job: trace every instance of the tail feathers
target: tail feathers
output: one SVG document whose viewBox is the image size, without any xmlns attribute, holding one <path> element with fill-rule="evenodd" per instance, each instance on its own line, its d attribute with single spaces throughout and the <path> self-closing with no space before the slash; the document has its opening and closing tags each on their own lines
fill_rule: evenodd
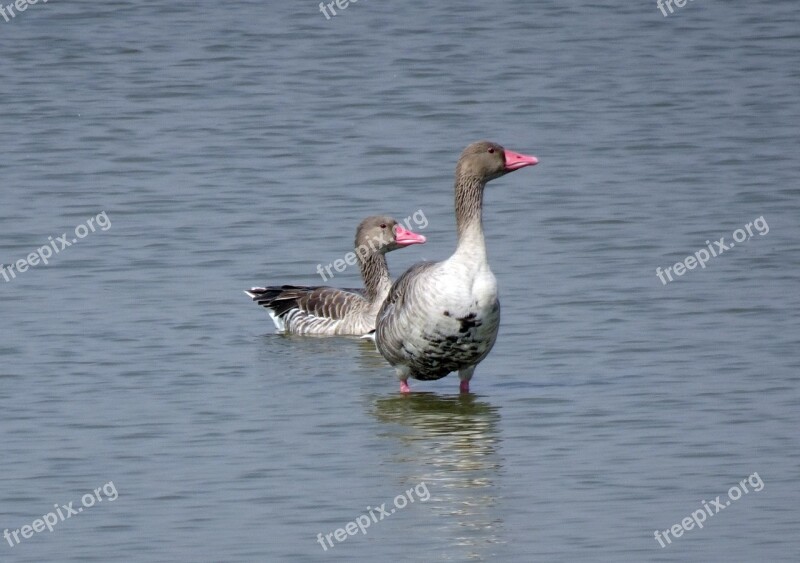
<svg viewBox="0 0 800 563">
<path fill-rule="evenodd" d="M 363 309 L 369 305 L 364 296 L 363 290 L 322 287 L 283 285 L 284 286 L 255 287 L 245 291 L 257 304 L 267 309 L 278 330 L 301 334 L 334 334 L 341 323 L 345 322 L 348 317 L 357 318 Z"/>
<path fill-rule="evenodd" d="M 281 316 L 291 309 L 298 307 L 298 299 L 311 293 L 315 288 L 289 285 L 281 286 L 259 287 L 254 287 L 249 290 L 245 290 L 245 294 L 251 297 L 256 304 L 271 310 L 276 316 Z"/>
<path fill-rule="evenodd" d="M 251 297 L 254 301 L 263 306 L 272 301 L 284 291 L 284 289 L 294 289 L 294 286 L 273 286 L 271 287 L 254 287 L 249 290 L 245 290 L 244 293 Z"/>
</svg>

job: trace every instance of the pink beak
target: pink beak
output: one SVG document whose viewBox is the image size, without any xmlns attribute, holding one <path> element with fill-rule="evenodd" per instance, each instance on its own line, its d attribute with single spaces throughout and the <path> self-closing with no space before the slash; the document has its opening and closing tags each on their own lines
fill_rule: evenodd
<svg viewBox="0 0 800 563">
<path fill-rule="evenodd" d="M 395 236 L 395 241 L 399 246 L 403 247 L 415 244 L 424 244 L 426 241 L 426 237 L 408 230 L 399 225 L 396 225 L 394 230 Z"/>
<path fill-rule="evenodd" d="M 505 171 L 513 171 L 528 166 L 536 165 L 538 163 L 538 159 L 534 156 L 525 155 L 508 150 L 504 150 L 505 162 Z"/>
</svg>

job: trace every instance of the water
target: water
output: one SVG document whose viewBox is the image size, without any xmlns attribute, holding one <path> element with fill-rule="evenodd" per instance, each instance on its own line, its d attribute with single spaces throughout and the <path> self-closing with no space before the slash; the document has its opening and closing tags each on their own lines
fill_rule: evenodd
<svg viewBox="0 0 800 563">
<path fill-rule="evenodd" d="M 797 3 L 692 1 L 665 19 L 654 3 L 462 2 L 453 6 L 361 0 L 327 21 L 314 2 L 64 2 L 33 5 L 0 26 L 1 262 L 14 262 L 105 211 L 110 223 L 0 287 L 0 425 L 0 528 L 13 531 L 99 487 L 103 501 L 12 547 L 2 539 L 1 561 L 519 561 L 796 561 L 799 548 L 798 361 L 798 142 L 800 135 Z M 360 218 L 379 212 L 404 217 L 423 209 L 429 242 L 390 255 L 395 274 L 419 259 L 443 259 L 455 248 L 451 171 L 463 145 L 484 137 L 540 158 L 540 164 L 497 180 L 487 190 L 485 219 L 490 259 L 501 290 L 503 317 L 498 344 L 476 373 L 470 397 L 458 397 L 456 378 L 412 383 L 413 397 L 400 397 L 392 371 L 369 344 L 356 340 L 275 336 L 265 313 L 250 303 L 240 290 L 263 283 L 320 283 L 315 267 L 345 256 Z M 664 286 L 655 274 L 762 216 L 769 229 Z M 763 484 L 662 549 L 655 537 L 756 472 Z M 324 552 L 317 540 L 409 490 L 416 501 Z M 352 267 L 332 280 L 343 287 L 359 283 Z M 115 501 L 101 491 L 109 482 L 119 494 Z M 413 491 L 423 485 L 431 493 L 426 503 Z"/>
</svg>

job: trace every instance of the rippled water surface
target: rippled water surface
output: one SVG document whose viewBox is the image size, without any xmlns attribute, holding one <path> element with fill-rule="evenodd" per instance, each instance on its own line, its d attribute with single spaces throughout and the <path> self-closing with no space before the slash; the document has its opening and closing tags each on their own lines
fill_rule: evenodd
<svg viewBox="0 0 800 563">
<path fill-rule="evenodd" d="M 84 510 L 20 541 L 0 539 L 0 561 L 796 561 L 800 550 L 799 211 L 800 9 L 794 0 L 733 3 L 697 0 L 664 17 L 653 2 L 443 2 L 360 0 L 327 20 L 315 2 L 61 0 L 31 5 L 0 25 L 0 263 L 14 263 L 66 233 L 70 247 L 0 285 L 0 530 L 16 531 L 70 502 Z M 413 395 L 401 397 L 393 372 L 368 342 L 345 338 L 301 338 L 276 335 L 266 314 L 241 293 L 253 284 L 322 282 L 315 269 L 351 251 L 354 227 L 367 214 L 425 215 L 428 242 L 390 255 L 395 274 L 421 259 L 444 259 L 455 248 L 451 171 L 464 145 L 483 137 L 540 157 L 540 163 L 493 182 L 486 191 L 485 225 L 491 264 L 499 284 L 504 312 L 498 344 L 477 370 L 470 395 L 459 397 L 457 378 L 412 383 Z M 665 285 L 655 274 L 759 219 L 767 228 Z M 743 496 L 662 548 L 653 531 L 664 532 L 757 472 Z M 415 501 L 324 550 L 317 540 L 383 505 L 394 508 L 398 494 Z M 352 267 L 330 281 L 336 286 L 360 283 Z"/>
</svg>

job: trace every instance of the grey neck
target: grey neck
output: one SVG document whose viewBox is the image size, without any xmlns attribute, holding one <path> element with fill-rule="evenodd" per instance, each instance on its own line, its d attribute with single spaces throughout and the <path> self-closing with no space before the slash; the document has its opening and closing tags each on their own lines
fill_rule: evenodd
<svg viewBox="0 0 800 563">
<path fill-rule="evenodd" d="M 473 260 L 486 261 L 486 252 L 482 222 L 482 213 L 483 197 L 486 180 L 473 176 L 457 176 L 455 187 L 455 206 L 458 240 L 457 255 L 467 257 Z"/>
<path fill-rule="evenodd" d="M 359 255 L 361 273 L 365 284 L 367 299 L 372 302 L 380 299 L 381 302 L 385 299 L 391 286 L 391 281 L 386 260 L 384 254 L 380 252 L 373 252 L 361 259 Z"/>
</svg>

